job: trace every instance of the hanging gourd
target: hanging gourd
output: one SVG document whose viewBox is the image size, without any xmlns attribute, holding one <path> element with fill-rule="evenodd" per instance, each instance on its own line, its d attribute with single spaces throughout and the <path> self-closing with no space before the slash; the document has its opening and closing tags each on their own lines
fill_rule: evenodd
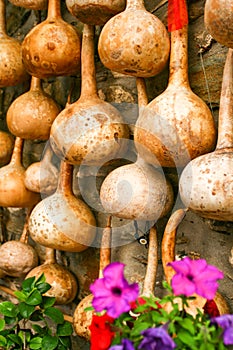
<svg viewBox="0 0 233 350">
<path fill-rule="evenodd" d="M 101 61 L 108 68 L 116 72 L 139 77 L 150 77 L 155 75 L 162 71 L 166 64 L 169 56 L 170 46 L 169 37 L 166 28 L 160 19 L 145 9 L 144 0 L 128 0 L 125 10 L 110 19 L 104 26 L 100 34 L 98 45 L 98 50 Z"/>
<path fill-rule="evenodd" d="M 9 0 L 10 2 L 16 6 L 25 8 L 33 10 L 43 10 L 47 9 L 48 1 L 49 0 Z"/>
<path fill-rule="evenodd" d="M 171 32 L 171 45 L 169 82 L 165 91 L 150 102 L 139 115 L 135 127 L 134 138 L 138 152 L 146 162 L 164 167 L 183 167 L 192 159 L 213 149 L 216 141 L 216 131 L 213 117 L 209 109 L 203 100 L 193 93 L 190 87 L 188 77 L 188 16 L 186 6 L 184 0 L 169 0 L 168 17 L 168 28 Z M 176 13 L 176 9 L 180 10 Z"/>
<path fill-rule="evenodd" d="M 229 48 L 224 69 L 220 100 L 218 131 L 218 139 L 215 151 L 201 156 L 188 163 L 181 174 L 179 186 L 180 196 L 183 203 L 191 210 L 203 217 L 223 221 L 233 221 L 233 204 L 232 200 L 233 196 L 233 50 Z"/>
<path fill-rule="evenodd" d="M 22 62 L 21 46 L 20 42 L 15 39 L 8 36 L 6 30 L 5 7 L 5 0 L 0 0 L 0 87 L 14 86 L 24 82 L 29 79 L 29 75 L 28 75 Z"/>
<path fill-rule="evenodd" d="M 66 76 L 79 74 L 80 68 L 80 54 L 81 48 L 80 37 L 76 29 L 70 24 L 64 21 L 61 16 L 60 0 L 49 0 L 47 17 L 46 20 L 38 24 L 33 28 L 29 32 L 25 37 L 22 43 L 22 57 L 25 68 L 31 75 L 42 79 L 55 76 Z"/>
<path fill-rule="evenodd" d="M 171 185 L 165 177 L 163 172 L 159 171 L 149 164 L 148 164 L 138 155 L 136 162 L 119 167 L 110 172 L 104 180 L 100 189 L 100 199 L 105 211 L 111 214 L 121 218 L 136 220 L 157 220 L 167 214 L 171 208 L 173 203 L 173 190 Z M 145 82 L 143 78 L 137 78 L 138 104 L 140 109 L 146 108 L 147 100 Z"/>
<path fill-rule="evenodd" d="M 232 0 L 206 0 L 204 10 L 204 21 L 206 28 L 211 35 L 217 42 L 230 48 L 233 48 L 233 4 Z"/>
<path fill-rule="evenodd" d="M 2 166 L 8 163 L 10 160 L 14 146 L 14 140 L 13 136 L 9 133 L 1 130 L 0 133 L 0 166 Z"/>
<path fill-rule="evenodd" d="M 51 126 L 54 120 L 60 111 L 60 108 L 56 102 L 48 94 L 43 91 L 41 81 L 39 78 L 33 77 L 32 76 L 30 90 L 16 98 L 12 103 L 9 108 L 7 112 L 6 119 L 8 127 L 11 133 L 16 136 L 20 137 L 24 139 L 37 140 L 46 140 L 49 138 Z"/>
<path fill-rule="evenodd" d="M 107 0 L 66 0 L 66 5 L 71 14 L 84 23 L 92 25 L 104 25 L 111 17 L 124 10 L 125 6 L 125 0 L 115 0 L 111 1 Z"/>
<path fill-rule="evenodd" d="M 62 161 L 60 167 L 60 175 L 56 192 L 50 196 L 45 198 L 35 206 L 30 216 L 29 223 L 29 231 L 32 238 L 35 242 L 49 248 L 65 251 L 74 252 L 79 252 L 85 250 L 93 243 L 96 233 L 96 221 L 94 215 L 84 201 L 75 197 L 72 190 L 73 168 L 71 165 Z"/>
<path fill-rule="evenodd" d="M 25 168 L 22 163 L 23 139 L 16 137 L 14 147 L 11 158 L 10 163 L 6 165 L 0 169 L 0 206 L 5 207 L 20 207 L 24 208 L 27 207 L 31 207 L 40 201 L 40 195 L 27 189 L 24 183 L 25 172 Z"/>
<path fill-rule="evenodd" d="M 75 102 L 69 105 L 57 116 L 51 127 L 50 138 L 51 146 L 57 156 L 71 164 L 101 165 L 110 160 L 123 155 L 126 151 L 129 134 L 128 126 L 124 122 L 119 112 L 115 107 L 99 98 L 97 94 L 97 89 L 95 75 L 94 50 L 94 27 L 90 25 L 85 24 L 83 29 L 82 50 L 82 56 L 81 77 L 82 77 L 80 98 Z"/>
</svg>

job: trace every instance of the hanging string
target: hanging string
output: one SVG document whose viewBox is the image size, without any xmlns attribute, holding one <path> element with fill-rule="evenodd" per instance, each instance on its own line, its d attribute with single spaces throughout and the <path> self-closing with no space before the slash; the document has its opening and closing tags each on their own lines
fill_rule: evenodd
<svg viewBox="0 0 233 350">
<path fill-rule="evenodd" d="M 169 32 L 177 30 L 182 28 L 186 25 L 188 24 L 188 14 L 185 0 L 168 0 L 168 30 Z"/>
</svg>

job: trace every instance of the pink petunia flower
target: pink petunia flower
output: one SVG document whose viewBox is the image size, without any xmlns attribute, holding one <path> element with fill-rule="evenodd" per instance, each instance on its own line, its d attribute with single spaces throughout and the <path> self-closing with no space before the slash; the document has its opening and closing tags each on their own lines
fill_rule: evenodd
<svg viewBox="0 0 233 350">
<path fill-rule="evenodd" d="M 213 299 L 215 295 L 218 288 L 217 280 L 222 279 L 224 276 L 222 272 L 214 266 L 207 264 L 206 260 L 203 259 L 193 260 L 186 256 L 184 259 L 172 262 L 167 265 L 171 266 L 177 272 L 173 277 L 171 283 L 173 290 L 174 294 L 178 295 L 182 294 L 186 296 L 190 296 L 196 294 L 205 298 L 209 300 Z"/>
<path fill-rule="evenodd" d="M 139 286 L 137 283 L 129 284 L 124 275 L 124 264 L 117 262 L 113 262 L 106 267 L 103 271 L 103 277 L 96 280 L 91 284 L 90 289 L 93 295 L 93 299 L 92 304 L 96 312 L 100 312 L 106 310 L 107 314 L 112 317 L 115 318 L 119 317 L 122 313 L 130 311 L 131 306 L 131 302 L 135 301 L 139 294 Z"/>
</svg>

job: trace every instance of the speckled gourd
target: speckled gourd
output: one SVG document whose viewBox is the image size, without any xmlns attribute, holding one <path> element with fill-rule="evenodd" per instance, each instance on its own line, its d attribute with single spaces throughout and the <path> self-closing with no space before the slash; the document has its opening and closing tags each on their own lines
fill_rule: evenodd
<svg viewBox="0 0 233 350">
<path fill-rule="evenodd" d="M 10 160 L 14 146 L 14 137 L 8 132 L 0 130 L 0 166 L 6 165 Z"/>
<path fill-rule="evenodd" d="M 223 221 L 233 221 L 233 207 L 232 203 L 233 193 L 233 50 L 229 48 L 224 69 L 220 100 L 218 131 L 218 139 L 216 149 L 212 152 L 198 157 L 187 164 L 181 175 L 179 183 L 179 190 L 181 199 L 185 206 L 202 217 Z"/>
<path fill-rule="evenodd" d="M 170 49 L 170 43 L 168 34 L 166 28 L 160 19 L 145 9 L 144 0 L 128 0 L 125 10 L 111 18 L 104 26 L 101 31 L 98 43 L 98 50 L 101 61 L 108 69 L 124 74 L 140 77 L 150 77 L 155 75 L 163 70 L 168 60 Z"/>
<path fill-rule="evenodd" d="M 31 29 L 25 37 L 22 43 L 22 57 L 25 68 L 31 75 L 40 78 L 49 78 L 47 77 L 74 75 L 78 74 L 80 70 L 80 62 L 81 42 L 79 33 L 72 25 L 64 21 L 61 16 L 60 4 L 60 0 L 49 0 L 47 17 L 45 21 L 41 22 Z"/>
<path fill-rule="evenodd" d="M 6 118 L 8 127 L 11 133 L 16 136 L 20 137 L 24 139 L 37 140 L 46 140 L 49 138 L 51 126 L 54 120 L 60 111 L 61 110 L 60 106 L 56 103 L 54 99 L 44 92 L 42 88 L 42 84 L 40 79 L 32 76 L 30 90 L 16 98 L 11 104 L 7 112 Z"/>
<path fill-rule="evenodd" d="M 82 78 L 81 87 L 81 95 L 77 101 L 69 105 L 57 116 L 51 128 L 50 139 L 51 145 L 56 155 L 71 164 L 76 165 L 80 164 L 93 165 L 101 165 L 106 162 L 124 154 L 127 148 L 127 143 L 129 135 L 128 127 L 124 122 L 119 112 L 115 107 L 99 98 L 97 94 L 97 89 L 95 75 L 94 52 L 94 27 L 85 23 L 83 32 L 82 49 L 82 61 L 81 74 Z"/>
<path fill-rule="evenodd" d="M 65 251 L 74 252 L 79 252 L 88 248 L 92 243 L 96 234 L 96 221 L 92 212 L 85 202 L 75 197 L 72 190 L 72 183 L 73 167 L 69 164 L 62 161 L 60 167 L 60 175 L 56 192 L 50 196 L 46 197 L 34 207 L 30 216 L 29 223 L 29 231 L 32 238 L 35 242 L 49 248 Z"/>
<path fill-rule="evenodd" d="M 146 162 L 157 166 L 168 167 L 183 167 L 192 159 L 200 155 L 208 152 L 214 149 L 216 138 L 216 133 L 214 121 L 212 114 L 205 102 L 192 91 L 189 84 L 188 75 L 188 26 L 186 25 L 182 28 L 171 32 L 171 41 L 170 70 L 168 86 L 164 92 L 153 99 L 143 110 L 139 115 L 135 127 L 134 138 L 138 152 Z"/>
</svg>

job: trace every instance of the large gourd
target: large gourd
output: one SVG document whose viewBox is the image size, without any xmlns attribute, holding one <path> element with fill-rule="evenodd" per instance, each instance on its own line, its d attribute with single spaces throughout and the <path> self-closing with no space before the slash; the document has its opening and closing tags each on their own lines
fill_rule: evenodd
<svg viewBox="0 0 233 350">
<path fill-rule="evenodd" d="M 169 37 L 166 28 L 160 19 L 145 9 L 144 0 L 128 0 L 125 10 L 110 19 L 104 26 L 100 34 L 98 45 L 98 50 L 101 61 L 108 68 L 116 72 L 139 77 L 150 77 L 159 73 L 165 66 L 169 56 L 170 46 Z"/>
<path fill-rule="evenodd" d="M 81 86 L 81 95 L 77 101 L 69 105 L 57 116 L 51 128 L 50 139 L 51 145 L 57 156 L 71 164 L 101 165 L 106 162 L 125 153 L 129 134 L 128 126 L 124 122 L 118 110 L 109 103 L 102 100 L 98 97 L 95 75 L 94 50 L 94 27 L 85 23 L 83 32 L 82 49 L 82 60 L 81 75 L 82 79 Z"/>
<path fill-rule="evenodd" d="M 233 207 L 232 203 L 233 193 L 233 50 L 229 48 L 224 69 L 220 101 L 218 132 L 218 139 L 215 151 L 201 156 L 191 161 L 184 169 L 180 178 L 179 189 L 182 202 L 191 210 L 203 217 L 223 221 L 233 221 Z"/>
<path fill-rule="evenodd" d="M 80 54 L 81 48 L 80 37 L 76 29 L 70 24 L 64 21 L 61 16 L 60 4 L 60 0 L 49 0 L 48 11 L 46 20 L 38 24 L 33 28 L 29 32 L 25 37 L 22 43 L 22 57 L 26 70 L 33 76 L 40 78 L 46 78 L 56 76 L 77 75 L 80 70 Z"/>
<path fill-rule="evenodd" d="M 134 137 L 139 154 L 150 164 L 159 165 L 163 167 L 183 167 L 192 159 L 213 149 L 216 141 L 216 133 L 214 120 L 210 111 L 205 102 L 192 91 L 189 84 L 188 75 L 188 26 L 186 23 L 182 28 L 171 31 L 171 45 L 169 82 L 165 91 L 150 102 L 139 115 L 135 127 Z"/>
</svg>

